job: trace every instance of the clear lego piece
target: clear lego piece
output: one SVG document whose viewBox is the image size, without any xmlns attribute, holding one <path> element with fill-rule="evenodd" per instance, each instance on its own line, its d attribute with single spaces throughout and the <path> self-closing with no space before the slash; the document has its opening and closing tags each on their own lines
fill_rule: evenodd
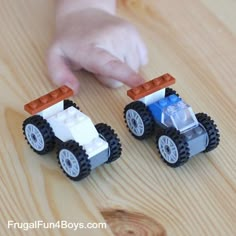
<svg viewBox="0 0 236 236">
<path fill-rule="evenodd" d="M 190 106 L 181 100 L 177 103 L 167 107 L 162 114 L 162 123 L 166 125 L 168 127 L 174 127 L 182 133 L 188 130 L 197 126 L 198 126 L 198 122 L 192 109 Z"/>
</svg>

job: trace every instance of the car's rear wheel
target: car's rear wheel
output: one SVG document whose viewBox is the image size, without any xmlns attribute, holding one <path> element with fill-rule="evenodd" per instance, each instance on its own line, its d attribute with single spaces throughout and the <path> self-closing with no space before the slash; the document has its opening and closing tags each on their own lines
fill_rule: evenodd
<svg viewBox="0 0 236 236">
<path fill-rule="evenodd" d="M 96 125 L 95 126 L 101 138 L 105 140 L 108 143 L 109 147 L 109 155 L 108 159 L 106 163 L 110 163 L 120 158 L 122 151 L 120 140 L 117 135 L 112 128 L 108 125 L 103 123 L 100 123 Z"/>
<path fill-rule="evenodd" d="M 140 139 L 141 140 L 146 138 L 150 136 L 154 133 L 154 122 L 153 117 L 151 113 L 148 109 L 145 104 L 139 101 L 135 101 L 127 105 L 124 110 L 124 118 L 128 128 L 131 133 L 136 139 Z"/>
<path fill-rule="evenodd" d="M 41 155 L 46 154 L 52 150 L 54 148 L 55 144 L 55 136 L 53 131 L 48 122 L 42 117 L 38 115 L 34 115 L 34 116 L 27 118 L 23 123 L 23 133 L 27 141 L 32 149 L 37 153 Z"/>
<path fill-rule="evenodd" d="M 78 105 L 71 100 L 67 99 L 65 100 L 64 101 L 64 110 L 72 106 L 79 110 L 81 109 L 77 106 Z"/>
<path fill-rule="evenodd" d="M 208 152 L 214 149 L 218 146 L 220 141 L 220 137 L 219 130 L 218 130 L 216 125 L 212 119 L 211 118 L 211 117 L 204 113 L 199 113 L 195 115 L 199 123 L 202 124 L 206 131 L 207 132 L 209 141 L 207 146 L 204 152 Z"/>
</svg>

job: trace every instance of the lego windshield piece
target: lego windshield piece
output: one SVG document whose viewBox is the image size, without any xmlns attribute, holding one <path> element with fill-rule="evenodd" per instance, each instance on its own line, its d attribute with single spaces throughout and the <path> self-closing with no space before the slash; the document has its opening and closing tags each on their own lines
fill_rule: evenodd
<svg viewBox="0 0 236 236">
<path fill-rule="evenodd" d="M 166 125 L 168 127 L 174 127 L 182 133 L 190 129 L 198 126 L 198 122 L 194 113 L 191 107 L 187 104 L 181 100 L 177 103 L 167 107 L 163 112 L 162 117 L 162 123 Z"/>
</svg>

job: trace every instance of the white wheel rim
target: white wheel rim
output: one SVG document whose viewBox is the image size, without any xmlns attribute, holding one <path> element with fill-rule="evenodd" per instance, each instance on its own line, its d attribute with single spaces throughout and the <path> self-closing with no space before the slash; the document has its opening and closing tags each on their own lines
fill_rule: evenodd
<svg viewBox="0 0 236 236">
<path fill-rule="evenodd" d="M 33 148 L 38 151 L 42 151 L 44 149 L 45 145 L 44 139 L 42 134 L 38 128 L 35 125 L 31 124 L 27 124 L 25 128 L 25 131 L 26 137 L 28 141 Z"/>
<path fill-rule="evenodd" d="M 126 121 L 129 128 L 134 135 L 138 136 L 142 136 L 144 133 L 144 124 L 140 115 L 135 110 L 131 109 L 129 109 L 126 113 Z"/>
<path fill-rule="evenodd" d="M 158 145 L 160 152 L 163 158 L 169 163 L 173 164 L 177 162 L 179 158 L 179 155 L 178 150 L 175 143 L 174 142 L 170 137 L 164 135 L 159 138 Z"/>
<path fill-rule="evenodd" d="M 77 159 L 74 154 L 70 151 L 66 149 L 61 149 L 59 153 L 59 160 L 61 165 L 63 169 L 69 176 L 73 177 L 77 177 L 79 175 L 80 171 L 80 167 Z"/>
</svg>

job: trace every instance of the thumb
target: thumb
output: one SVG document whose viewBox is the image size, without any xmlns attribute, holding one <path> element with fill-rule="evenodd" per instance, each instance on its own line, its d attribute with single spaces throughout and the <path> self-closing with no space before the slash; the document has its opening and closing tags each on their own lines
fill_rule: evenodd
<svg viewBox="0 0 236 236">
<path fill-rule="evenodd" d="M 60 48 L 54 46 L 50 49 L 49 49 L 47 61 L 49 74 L 53 83 L 59 86 L 66 85 L 72 89 L 76 93 L 78 93 L 79 87 L 79 82 L 75 75 L 74 75 L 67 62 Z"/>
</svg>

